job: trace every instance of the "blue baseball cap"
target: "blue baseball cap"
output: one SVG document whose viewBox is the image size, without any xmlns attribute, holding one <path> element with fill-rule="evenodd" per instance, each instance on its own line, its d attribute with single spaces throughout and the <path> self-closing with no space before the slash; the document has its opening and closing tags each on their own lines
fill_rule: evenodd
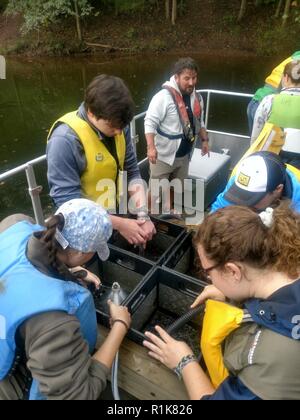
<svg viewBox="0 0 300 420">
<path fill-rule="evenodd" d="M 100 259 L 104 261 L 109 258 L 110 252 L 107 243 L 111 236 L 113 230 L 111 221 L 107 212 L 98 204 L 87 199 L 74 199 L 65 203 L 57 210 L 56 214 L 62 214 L 65 222 L 62 231 L 57 230 L 56 235 L 56 239 L 63 249 L 69 247 L 73 249 L 84 253 L 97 252 Z"/>
</svg>

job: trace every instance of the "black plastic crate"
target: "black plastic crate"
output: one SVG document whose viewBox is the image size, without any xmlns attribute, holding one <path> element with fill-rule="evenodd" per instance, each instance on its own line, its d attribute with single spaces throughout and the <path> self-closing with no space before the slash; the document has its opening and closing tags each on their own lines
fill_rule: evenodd
<svg viewBox="0 0 300 420">
<path fill-rule="evenodd" d="M 114 249 L 110 249 L 110 256 L 108 260 L 103 262 L 96 256 L 90 263 L 86 265 L 86 268 L 98 276 L 101 280 L 103 286 L 101 286 L 99 291 L 92 291 L 96 308 L 98 322 L 107 326 L 109 325 L 109 320 L 107 300 L 111 292 L 111 288 L 114 282 L 118 282 L 125 293 L 126 298 L 141 284 L 145 277 L 151 270 L 153 268 L 153 264 L 147 261 L 133 256 L 129 253 Z"/>
<path fill-rule="evenodd" d="M 190 310 L 190 306 L 203 289 L 208 284 L 187 277 L 168 269 L 157 267 L 148 275 L 144 282 L 131 296 L 126 302 L 132 314 L 132 325 L 128 336 L 134 341 L 141 344 L 145 338 L 145 331 L 153 331 L 156 324 L 166 329 L 175 321 Z M 199 352 L 200 334 L 202 322 L 202 316 L 198 315 L 197 317 L 186 324 L 172 336 L 176 339 L 186 341 L 193 349 L 197 353 Z"/>
<path fill-rule="evenodd" d="M 184 274 L 195 279 L 205 281 L 205 279 L 201 277 L 201 263 L 197 252 L 193 244 L 194 233 L 190 232 L 177 245 L 169 256 L 164 265 L 164 266 L 173 270 Z"/>
<path fill-rule="evenodd" d="M 132 254 L 159 265 L 162 265 L 166 260 L 178 242 L 186 235 L 186 231 L 185 227 L 152 217 L 151 219 L 155 225 L 157 232 L 152 241 L 148 241 L 146 250 L 143 250 L 138 247 L 129 244 L 118 232 L 114 232 L 110 241 L 114 248 L 129 252 Z"/>
</svg>

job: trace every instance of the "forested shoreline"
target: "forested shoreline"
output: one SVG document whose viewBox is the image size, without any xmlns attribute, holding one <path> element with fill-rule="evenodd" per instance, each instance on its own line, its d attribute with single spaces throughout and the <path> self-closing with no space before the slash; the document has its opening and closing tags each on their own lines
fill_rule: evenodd
<svg viewBox="0 0 300 420">
<path fill-rule="evenodd" d="M 230 51 L 260 55 L 271 55 L 277 52 L 292 51 L 299 48 L 300 22 L 300 1 L 285 0 L 114 0 L 0 0 L 0 54 L 57 55 L 104 53 L 133 54 L 144 52 L 161 52 L 215 50 Z"/>
</svg>

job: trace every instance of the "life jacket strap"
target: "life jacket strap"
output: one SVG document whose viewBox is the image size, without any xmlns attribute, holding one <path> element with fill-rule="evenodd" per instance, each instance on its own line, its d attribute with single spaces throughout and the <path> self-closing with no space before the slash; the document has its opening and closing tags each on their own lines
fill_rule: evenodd
<svg viewBox="0 0 300 420">
<path fill-rule="evenodd" d="M 168 138 L 170 140 L 177 140 L 182 139 L 183 135 L 184 134 L 173 135 L 165 133 L 165 132 L 158 127 L 157 129 L 157 133 L 164 137 Z"/>
</svg>

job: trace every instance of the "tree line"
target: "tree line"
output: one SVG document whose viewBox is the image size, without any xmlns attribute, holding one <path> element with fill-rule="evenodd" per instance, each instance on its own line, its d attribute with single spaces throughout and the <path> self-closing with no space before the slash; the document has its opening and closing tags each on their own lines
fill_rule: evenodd
<svg viewBox="0 0 300 420">
<path fill-rule="evenodd" d="M 188 13 L 188 4 L 187 0 L 0 0 L 0 12 L 4 12 L 11 15 L 16 14 L 22 14 L 24 18 L 23 32 L 28 32 L 34 30 L 38 31 L 67 17 L 73 17 L 78 39 L 81 43 L 83 41 L 82 28 L 82 19 L 89 16 L 103 14 L 113 11 L 117 15 L 124 13 L 129 13 L 144 12 L 154 7 L 160 10 L 164 14 L 166 19 L 171 24 L 175 26 L 178 16 L 182 12 Z M 300 0 L 241 0 L 237 2 L 236 21 L 241 22 L 247 15 L 248 8 L 251 4 L 258 8 L 267 4 L 273 6 L 274 13 L 276 18 L 282 18 L 283 26 L 287 23 L 292 7 L 299 7 Z M 218 4 L 218 0 L 213 0 Z"/>
</svg>

